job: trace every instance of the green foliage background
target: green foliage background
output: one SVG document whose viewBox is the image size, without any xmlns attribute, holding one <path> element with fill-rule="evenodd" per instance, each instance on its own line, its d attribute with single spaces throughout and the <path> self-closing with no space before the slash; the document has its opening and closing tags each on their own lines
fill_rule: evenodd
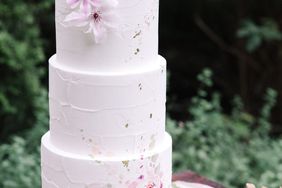
<svg viewBox="0 0 282 188">
<path fill-rule="evenodd" d="M 37 99 L 40 95 L 42 88 L 40 84 L 40 79 L 44 72 L 44 71 L 37 66 L 45 60 L 42 45 L 42 41 L 39 34 L 40 32 L 30 6 L 23 1 L 5 1 L 1 1 L 0 12 L 0 73 L 1 77 L 0 94 L 0 125 L 1 123 L 0 132 L 1 139 L 12 132 L 23 130 L 23 128 L 30 127 L 33 125 L 36 120 L 34 116 L 39 107 L 36 103 Z"/>
<path fill-rule="evenodd" d="M 271 121 L 273 107 L 279 105 L 280 93 L 280 81 L 271 70 L 277 68 L 277 62 L 282 59 L 280 55 L 282 35 L 280 29 L 279 15 L 281 1 L 269 1 L 268 7 L 274 7 L 270 14 L 262 0 L 250 1 L 240 4 L 241 0 L 219 0 L 215 1 L 205 0 L 180 1 L 176 3 L 167 0 L 163 0 L 161 4 L 161 51 L 169 61 L 169 75 L 168 112 L 167 129 L 172 134 L 174 142 L 174 171 L 180 171 L 189 169 L 222 183 L 231 188 L 242 187 L 247 182 L 253 182 L 259 185 L 266 185 L 277 188 L 281 185 L 282 173 L 282 141 L 281 136 Z M 40 138 L 48 129 L 47 64 L 47 58 L 55 51 L 54 26 L 54 15 L 53 0 L 44 0 L 40 1 L 30 0 L 0 0 L 0 7 L 0 142 L 0 187 L 7 188 L 40 188 L 40 161 L 39 152 Z M 259 60 L 255 66 L 262 66 L 267 74 L 262 74 L 264 78 L 269 78 L 269 74 L 274 76 L 268 81 L 260 80 L 260 75 L 252 73 L 252 69 L 241 62 L 248 64 L 254 56 Z M 222 39 L 224 46 L 213 42 L 208 33 L 203 33 L 213 29 Z M 239 57 L 231 58 L 227 54 L 225 47 L 235 50 Z M 239 61 L 238 67 L 225 64 L 230 61 Z M 232 87 L 231 91 L 219 79 L 229 82 Z M 199 76 L 195 76 L 207 65 L 213 69 L 215 74 L 209 69 L 204 69 Z M 252 78 L 246 77 L 245 72 L 257 78 L 256 83 Z M 243 13 L 238 14 L 241 6 L 245 7 Z M 256 100 L 250 101 L 249 91 Z M 221 63 L 224 67 L 219 67 L 217 62 Z M 247 59 L 240 59 L 241 54 Z M 226 74 L 223 78 L 222 71 Z M 267 87 L 274 87 L 274 90 Z"/>
<path fill-rule="evenodd" d="M 172 120 L 168 120 L 167 128 L 172 135 L 174 143 L 174 166 L 178 171 L 182 171 L 188 168 L 213 179 L 223 183 L 227 187 L 244 187 L 245 182 L 254 182 L 261 186 L 266 185 L 273 188 L 281 186 L 282 168 L 282 162 L 280 153 L 282 150 L 282 139 L 271 139 L 269 133 L 271 125 L 269 121 L 271 110 L 276 102 L 277 93 L 273 89 L 268 89 L 264 97 L 265 103 L 262 107 L 260 115 L 257 119 L 243 111 L 243 105 L 239 97 L 234 97 L 232 113 L 229 117 L 222 112 L 220 95 L 216 93 L 209 94 L 207 91 L 212 85 L 211 75 L 212 73 L 209 69 L 205 69 L 198 77 L 202 84 L 195 97 L 192 98 L 191 105 L 188 110 L 191 115 L 191 120 L 184 122 L 177 122 Z"/>
</svg>

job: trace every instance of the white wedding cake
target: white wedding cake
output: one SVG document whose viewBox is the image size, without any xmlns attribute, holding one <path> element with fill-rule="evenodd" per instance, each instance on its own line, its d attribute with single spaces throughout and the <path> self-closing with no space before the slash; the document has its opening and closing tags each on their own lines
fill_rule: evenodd
<svg viewBox="0 0 282 188">
<path fill-rule="evenodd" d="M 171 188 L 171 164 L 172 144 L 171 137 L 165 131 L 166 75 L 166 60 L 158 55 L 158 14 L 159 4 L 158 0 L 56 0 L 56 22 L 57 54 L 50 58 L 49 65 L 49 93 L 50 115 L 50 131 L 43 136 L 41 148 L 42 188 Z"/>
</svg>

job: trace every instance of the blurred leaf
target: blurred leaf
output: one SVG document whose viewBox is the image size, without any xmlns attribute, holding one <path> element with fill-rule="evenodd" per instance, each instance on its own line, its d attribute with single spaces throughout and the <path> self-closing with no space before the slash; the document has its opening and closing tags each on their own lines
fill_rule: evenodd
<svg viewBox="0 0 282 188">
<path fill-rule="evenodd" d="M 253 52 L 258 48 L 260 47 L 263 42 L 263 41 L 268 42 L 277 41 L 281 41 L 282 39 L 282 34 L 279 29 L 277 23 L 270 19 L 264 19 L 262 23 L 262 25 L 258 25 L 253 22 L 254 21 L 248 20 L 243 21 L 241 26 L 237 32 L 237 37 L 246 39 L 246 50 L 249 52 Z"/>
</svg>

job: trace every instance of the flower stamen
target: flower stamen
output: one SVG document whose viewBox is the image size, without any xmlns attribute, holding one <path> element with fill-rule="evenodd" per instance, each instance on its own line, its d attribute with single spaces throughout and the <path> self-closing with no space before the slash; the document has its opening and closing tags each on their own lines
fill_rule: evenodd
<svg viewBox="0 0 282 188">
<path fill-rule="evenodd" d="M 99 22 L 101 20 L 101 16 L 100 16 L 99 12 L 94 12 L 96 13 L 93 13 L 94 22 Z"/>
</svg>

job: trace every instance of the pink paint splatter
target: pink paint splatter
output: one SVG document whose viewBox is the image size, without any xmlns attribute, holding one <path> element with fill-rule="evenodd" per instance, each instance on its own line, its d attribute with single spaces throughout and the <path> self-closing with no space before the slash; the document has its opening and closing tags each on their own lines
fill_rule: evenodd
<svg viewBox="0 0 282 188">
<path fill-rule="evenodd" d="M 154 188 L 155 186 L 155 184 L 153 183 L 148 183 L 150 184 L 146 185 L 146 188 Z"/>
<path fill-rule="evenodd" d="M 133 182 L 128 185 L 128 188 L 137 188 L 138 184 L 135 180 L 134 182 Z"/>
<path fill-rule="evenodd" d="M 138 179 L 143 180 L 144 179 L 144 175 L 140 175 L 138 178 Z"/>
</svg>

